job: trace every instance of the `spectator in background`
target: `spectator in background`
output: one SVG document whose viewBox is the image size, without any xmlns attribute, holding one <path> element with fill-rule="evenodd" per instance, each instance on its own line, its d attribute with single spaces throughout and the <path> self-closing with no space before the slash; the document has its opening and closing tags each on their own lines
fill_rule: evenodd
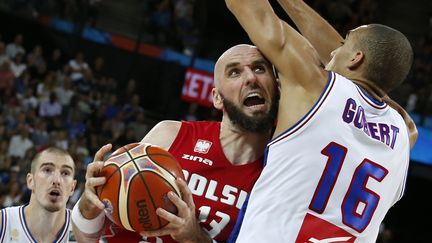
<svg viewBox="0 0 432 243">
<path fill-rule="evenodd" d="M 48 117 L 48 118 L 60 116 L 62 113 L 62 107 L 59 101 L 58 100 L 57 95 L 53 92 L 51 92 L 48 100 L 41 101 L 41 103 L 39 109 L 39 116 L 44 117 Z"/>
<path fill-rule="evenodd" d="M 34 143 L 35 147 L 38 148 L 42 147 L 48 144 L 50 140 L 50 135 L 48 132 L 47 128 L 47 124 L 45 120 L 43 119 L 37 119 L 35 122 L 35 123 L 33 131 L 31 135 L 31 139 Z"/>
<path fill-rule="evenodd" d="M 99 79 L 103 77 L 105 74 L 104 66 L 105 64 L 105 60 L 104 58 L 99 56 L 94 60 L 94 64 L 92 69 L 93 75 L 95 79 Z"/>
<path fill-rule="evenodd" d="M 5 139 L 1 139 L 0 142 L 0 173 L 6 172 L 10 170 L 9 169 L 11 165 L 11 160 L 8 154 L 9 141 Z M 0 177 L 0 182 L 4 182 L 1 179 Z"/>
<path fill-rule="evenodd" d="M 137 120 L 136 119 L 137 114 L 144 111 L 143 107 L 140 104 L 140 95 L 138 94 L 134 94 L 131 98 L 129 103 L 125 104 L 122 110 L 124 114 L 124 121 L 127 123 Z"/>
<path fill-rule="evenodd" d="M 128 131 L 129 129 L 132 131 L 135 138 L 135 141 L 139 141 L 142 138 L 149 132 L 150 128 L 150 127 L 145 121 L 145 116 L 144 112 L 139 112 L 136 116 L 136 120 L 128 124 Z"/>
<path fill-rule="evenodd" d="M 10 63 L 9 61 L 5 61 L 4 63 L 0 65 L 0 99 L 4 102 L 6 102 L 5 97 L 2 96 L 11 92 L 14 84 L 14 79 L 15 77 L 13 73 L 10 68 Z"/>
<path fill-rule="evenodd" d="M 21 186 L 18 181 L 12 181 L 8 183 L 9 193 L 5 196 L 4 201 L 2 207 L 7 207 L 16 206 L 22 204 L 21 200 L 24 194 L 22 190 L 21 191 Z M 18 166 L 12 166 L 11 169 L 11 173 L 15 173 L 18 174 L 20 170 Z"/>
<path fill-rule="evenodd" d="M 55 89 L 56 85 L 55 78 L 56 76 L 54 72 L 51 71 L 44 77 L 43 82 L 38 83 L 36 89 L 37 95 L 40 102 L 43 102 L 49 100 L 51 93 L 53 93 Z"/>
<path fill-rule="evenodd" d="M 0 186 L 0 207 L 3 207 L 5 200 L 7 194 L 9 194 L 9 189 L 5 186 L 2 184 Z"/>
<path fill-rule="evenodd" d="M 126 131 L 120 134 L 120 136 L 113 142 L 113 146 L 114 150 L 117 149 L 122 146 L 128 144 L 133 143 L 137 141 L 135 135 L 135 130 L 131 127 L 126 127 Z"/>
<path fill-rule="evenodd" d="M 161 0 L 156 3 L 154 11 L 151 13 L 149 26 L 151 31 L 155 37 L 156 42 L 158 45 L 162 45 L 167 44 L 169 36 L 172 31 L 171 26 L 172 28 L 172 4 L 171 0 Z"/>
<path fill-rule="evenodd" d="M 138 89 L 137 84 L 135 79 L 129 79 L 126 86 L 122 92 L 122 93 L 120 96 L 120 102 L 122 103 L 126 103 L 131 100 L 129 99 L 134 96 Z"/>
<path fill-rule="evenodd" d="M 108 103 L 104 111 L 104 117 L 109 120 L 115 118 L 121 109 L 119 106 L 118 101 L 117 95 L 115 94 L 110 94 L 108 99 L 109 99 Z"/>
<path fill-rule="evenodd" d="M 62 58 L 62 53 L 60 49 L 57 48 L 53 50 L 53 51 L 50 58 L 47 61 L 47 66 L 48 70 L 55 71 L 61 70 L 62 69 L 64 64 Z"/>
<path fill-rule="evenodd" d="M 62 129 L 55 131 L 53 134 L 52 139 L 54 142 L 54 144 L 55 146 L 63 149 L 66 150 L 69 148 L 69 140 L 67 135 L 67 131 L 63 129 Z"/>
<path fill-rule="evenodd" d="M 9 61 L 10 61 L 10 59 L 6 52 L 5 46 L 4 42 L 0 41 L 0 64 L 1 66 L 4 62 Z"/>
<path fill-rule="evenodd" d="M 37 68 L 37 67 L 45 65 L 46 67 L 46 64 L 45 60 L 43 56 L 43 50 L 42 46 L 38 45 L 36 45 L 31 52 L 27 55 L 27 65 L 28 63 L 29 67 L 33 67 L 33 66 Z"/>
<path fill-rule="evenodd" d="M 91 69 L 86 69 L 82 71 L 82 77 L 74 82 L 74 87 L 76 87 L 78 93 L 82 94 L 83 95 L 89 95 L 92 90 L 93 82 L 93 75 Z"/>
<path fill-rule="evenodd" d="M 21 100 L 21 105 L 24 109 L 25 111 L 33 109 L 33 110 L 37 108 L 39 104 L 39 100 L 34 94 L 34 89 L 30 87 L 27 87 L 25 93 L 24 97 Z"/>
<path fill-rule="evenodd" d="M 72 111 L 70 118 L 66 123 L 65 126 L 68 132 L 68 136 L 71 140 L 75 140 L 84 135 L 85 131 L 86 131 L 86 127 L 82 117 L 82 115 L 80 112 L 76 111 Z"/>
<path fill-rule="evenodd" d="M 83 52 L 78 52 L 75 57 L 75 58 L 69 61 L 69 63 L 68 63 L 71 68 L 71 78 L 73 82 L 76 82 L 82 79 L 85 71 L 89 69 L 89 67 L 87 63 L 85 61 Z"/>
<path fill-rule="evenodd" d="M 9 57 L 9 58 L 14 59 L 17 53 L 20 53 L 25 54 L 26 52 L 23 46 L 22 47 L 23 39 L 23 35 L 21 34 L 17 34 L 19 35 L 16 35 L 13 42 L 8 44 L 6 47 L 6 52 Z"/>
<path fill-rule="evenodd" d="M 24 123 L 20 123 L 19 125 L 18 123 L 18 134 L 13 135 L 10 139 L 8 151 L 8 155 L 12 157 L 13 158 L 24 158 L 25 154 L 26 154 L 27 150 L 31 149 L 34 145 L 29 136 L 29 130 L 25 124 Z"/>
<path fill-rule="evenodd" d="M 13 60 L 10 64 L 10 68 L 16 79 L 17 78 L 21 78 L 21 77 L 26 70 L 27 68 L 27 64 L 24 62 L 23 57 L 24 57 L 22 53 L 17 53 L 17 54 Z"/>
<path fill-rule="evenodd" d="M 63 117 L 66 118 L 68 114 L 69 110 L 69 106 L 75 93 L 75 90 L 73 89 L 70 77 L 65 77 L 65 78 L 60 86 L 59 84 L 54 90 L 55 94 L 56 94 L 61 105 L 62 105 Z"/>
<path fill-rule="evenodd" d="M 196 47 L 199 41 L 198 36 L 198 30 L 196 27 L 194 19 L 194 4 L 193 0 L 176 0 L 174 8 L 174 22 L 176 29 L 177 34 L 181 41 L 183 46 L 183 53 L 190 56 L 194 55 Z"/>
</svg>

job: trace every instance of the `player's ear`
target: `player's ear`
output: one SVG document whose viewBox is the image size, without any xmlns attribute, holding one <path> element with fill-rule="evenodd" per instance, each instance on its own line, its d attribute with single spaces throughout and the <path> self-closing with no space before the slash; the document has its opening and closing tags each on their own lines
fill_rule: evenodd
<svg viewBox="0 0 432 243">
<path fill-rule="evenodd" d="M 222 110 L 223 108 L 223 99 L 220 94 L 218 90 L 215 88 L 212 89 L 213 103 L 214 107 L 218 110 Z"/>
<path fill-rule="evenodd" d="M 73 183 L 71 189 L 70 196 L 72 196 L 76 187 L 77 183 L 77 180 L 73 180 Z"/>
<path fill-rule="evenodd" d="M 353 54 L 353 55 L 348 66 L 348 68 L 352 70 L 357 68 L 363 63 L 364 59 L 364 53 L 362 51 L 358 51 Z"/>
<path fill-rule="evenodd" d="M 34 188 L 33 183 L 34 185 L 33 180 L 33 174 L 29 173 L 27 173 L 26 179 L 27 187 L 31 190 L 33 190 L 33 186 Z"/>
</svg>

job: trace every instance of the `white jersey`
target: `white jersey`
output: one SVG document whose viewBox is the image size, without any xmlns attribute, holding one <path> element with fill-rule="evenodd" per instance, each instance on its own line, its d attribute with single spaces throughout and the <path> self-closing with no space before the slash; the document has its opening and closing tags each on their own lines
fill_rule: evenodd
<svg viewBox="0 0 432 243">
<path fill-rule="evenodd" d="M 375 242 L 380 224 L 389 208 L 402 197 L 409 161 L 409 140 L 406 126 L 401 116 L 393 109 L 386 104 L 375 101 L 351 81 L 339 75 L 331 73 L 328 83 L 320 98 L 303 119 L 270 142 L 266 152 L 266 165 L 251 193 L 237 241 L 241 243 L 262 242 L 294 242 L 298 243 L 333 242 L 359 242 L 364 243 Z"/>
<path fill-rule="evenodd" d="M 37 242 L 32 235 L 28 227 L 24 213 L 25 204 L 24 206 L 9 207 L 1 210 L 2 219 L 0 233 L 0 243 L 35 243 Z M 53 243 L 61 243 L 74 242 L 69 240 L 71 236 L 71 232 L 72 228 L 70 222 L 70 210 L 66 209 L 65 219 L 65 223 L 62 229 L 59 233 Z"/>
</svg>

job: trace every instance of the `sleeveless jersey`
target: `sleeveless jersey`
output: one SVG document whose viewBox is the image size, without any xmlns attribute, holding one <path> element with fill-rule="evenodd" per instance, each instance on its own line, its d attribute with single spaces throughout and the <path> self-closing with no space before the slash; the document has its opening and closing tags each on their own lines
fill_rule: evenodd
<svg viewBox="0 0 432 243">
<path fill-rule="evenodd" d="M 27 225 L 26 219 L 24 213 L 24 209 L 26 205 L 22 205 L 24 206 L 9 207 L 1 210 L 2 219 L 0 233 L 0 243 L 4 243 L 8 242 L 13 243 L 35 243 L 37 242 L 32 235 Z M 71 230 L 72 232 L 72 227 L 70 223 L 70 210 L 66 209 L 65 219 L 65 223 L 53 243 L 61 243 L 74 242 L 69 240 L 72 238 Z"/>
<path fill-rule="evenodd" d="M 296 124 L 272 140 L 267 146 L 266 153 L 265 166 L 251 193 L 239 234 L 236 243 L 265 242 L 290 242 L 303 243 L 326 242 L 375 242 L 381 222 L 389 209 L 403 194 L 409 161 L 409 141 L 406 126 L 401 116 L 393 109 L 386 104 L 375 100 L 359 87 L 349 80 L 335 73 L 330 73 L 330 79 L 320 98 L 307 114 Z"/>
<path fill-rule="evenodd" d="M 183 170 L 188 186 L 192 193 L 196 209 L 196 215 L 199 219 L 201 225 L 209 234 L 214 239 L 218 241 L 223 242 L 227 240 L 233 228 L 240 210 L 247 196 L 258 177 L 263 167 L 263 163 L 262 159 L 242 165 L 235 166 L 226 158 L 220 143 L 220 122 L 200 121 L 193 122 L 183 122 L 176 138 L 170 148 L 169 151 L 179 162 Z M 155 242 L 159 243 L 176 242 L 168 236 L 155 238 L 143 239 L 139 234 L 125 230 L 121 230 L 113 224 L 109 224 L 106 228 L 106 232 L 105 239 L 109 242 Z"/>
</svg>

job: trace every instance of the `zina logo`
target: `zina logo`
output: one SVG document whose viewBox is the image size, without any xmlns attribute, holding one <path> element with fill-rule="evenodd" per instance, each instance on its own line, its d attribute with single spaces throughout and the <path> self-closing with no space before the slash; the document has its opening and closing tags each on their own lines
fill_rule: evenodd
<svg viewBox="0 0 432 243">
<path fill-rule="evenodd" d="M 182 157 L 184 159 L 192 161 L 196 161 L 212 166 L 213 162 L 213 161 L 208 159 L 197 156 L 190 155 L 186 154 L 183 154 Z"/>
</svg>

